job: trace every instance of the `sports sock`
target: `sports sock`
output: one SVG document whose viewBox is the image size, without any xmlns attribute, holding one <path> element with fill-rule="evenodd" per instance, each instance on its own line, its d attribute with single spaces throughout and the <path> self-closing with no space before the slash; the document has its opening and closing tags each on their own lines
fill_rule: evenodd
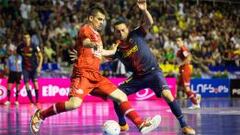
<svg viewBox="0 0 240 135">
<path fill-rule="evenodd" d="M 186 126 L 187 126 L 187 124 L 184 118 L 184 115 L 183 115 L 181 110 L 179 106 L 176 101 L 175 99 L 173 102 L 169 102 L 168 104 L 172 112 L 178 120 L 182 128 Z"/>
<path fill-rule="evenodd" d="M 61 103 L 57 103 L 46 109 L 40 112 L 40 116 L 42 120 L 43 118 L 43 120 L 48 117 L 53 115 L 67 111 L 65 108 L 65 102 L 59 102 Z"/>
<path fill-rule="evenodd" d="M 10 100 L 10 94 L 11 94 L 10 90 L 7 90 L 7 96 L 9 102 Z"/>
<path fill-rule="evenodd" d="M 20 90 L 16 89 L 16 101 L 18 101 L 18 95 L 19 91 Z"/>
<path fill-rule="evenodd" d="M 35 91 L 36 103 L 38 103 L 39 96 L 39 92 L 38 89 L 35 89 Z"/>
<path fill-rule="evenodd" d="M 31 103 L 34 103 L 32 97 L 31 90 L 27 90 L 27 95 Z"/>
<path fill-rule="evenodd" d="M 189 91 L 186 93 L 188 97 L 191 101 L 193 104 L 197 105 L 198 104 L 197 101 L 196 94 L 194 92 L 190 91 Z"/>
<path fill-rule="evenodd" d="M 143 120 L 142 119 L 134 109 L 133 109 L 128 101 L 127 101 L 120 103 L 120 108 L 123 114 L 126 116 L 138 127 L 143 123 Z"/>
<path fill-rule="evenodd" d="M 113 102 L 114 104 L 114 108 L 117 115 L 118 116 L 119 124 L 122 126 L 126 124 L 126 120 L 124 115 L 121 110 L 120 107 L 117 102 Z"/>
</svg>

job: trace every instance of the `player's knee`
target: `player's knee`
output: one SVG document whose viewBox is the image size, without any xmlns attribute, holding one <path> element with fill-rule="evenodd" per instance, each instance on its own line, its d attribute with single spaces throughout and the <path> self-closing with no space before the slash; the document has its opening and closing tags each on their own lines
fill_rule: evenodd
<svg viewBox="0 0 240 135">
<path fill-rule="evenodd" d="M 119 98 L 120 103 L 123 102 L 128 101 L 127 95 L 124 93 L 122 93 L 122 94 Z"/>
<path fill-rule="evenodd" d="M 114 101 L 118 103 L 119 103 L 123 102 L 128 101 L 127 95 L 123 92 L 121 90 L 117 89 L 117 90 L 113 92 L 110 96 L 111 96 L 111 99 L 112 97 Z"/>
<path fill-rule="evenodd" d="M 163 98 L 168 102 L 172 102 L 174 99 L 174 98 L 170 90 L 166 89 L 167 90 L 163 90 L 162 93 Z"/>
<path fill-rule="evenodd" d="M 70 99 L 68 102 L 68 106 L 67 104 L 68 107 L 67 108 L 71 110 L 76 109 L 80 107 L 82 101 L 79 99 Z"/>
</svg>

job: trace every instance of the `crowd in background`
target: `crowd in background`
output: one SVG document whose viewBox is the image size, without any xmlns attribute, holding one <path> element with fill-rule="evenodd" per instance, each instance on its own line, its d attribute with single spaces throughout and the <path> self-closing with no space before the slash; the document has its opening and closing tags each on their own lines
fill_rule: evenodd
<svg viewBox="0 0 240 135">
<path fill-rule="evenodd" d="M 240 4 L 205 2 L 201 1 L 197 5 L 196 1 L 182 0 L 167 0 L 165 4 L 162 0 L 150 0 L 148 4 L 148 8 L 154 19 L 154 24 L 147 34 L 146 38 L 150 46 L 166 76 L 175 76 L 178 72 L 178 61 L 176 57 L 177 46 L 174 39 L 179 36 L 183 37 L 185 44 L 192 53 L 192 63 L 194 67 L 193 72 L 195 77 L 239 77 L 240 67 Z M 121 16 L 128 18 L 132 28 L 137 26 L 142 22 L 139 22 L 141 15 L 134 6 L 135 0 L 104 0 L 1 0 L 0 9 L 0 70 L 4 73 L 5 58 L 8 57 L 7 52 L 8 46 L 12 45 L 16 46 L 22 42 L 22 35 L 26 30 L 31 34 L 32 42 L 40 47 L 44 55 L 44 63 L 42 75 L 56 65 L 54 69 L 60 74 L 69 75 L 71 62 L 67 51 L 74 46 L 78 31 L 80 27 L 86 20 L 87 11 L 90 6 L 98 2 L 105 8 L 108 13 L 107 19 L 103 32 L 102 30 L 105 48 L 109 48 L 114 41 L 114 32 L 112 26 L 115 19 Z M 109 76 L 118 76 L 125 75 L 127 72 L 122 64 L 117 60 L 102 63 L 101 69 L 104 75 Z"/>
</svg>

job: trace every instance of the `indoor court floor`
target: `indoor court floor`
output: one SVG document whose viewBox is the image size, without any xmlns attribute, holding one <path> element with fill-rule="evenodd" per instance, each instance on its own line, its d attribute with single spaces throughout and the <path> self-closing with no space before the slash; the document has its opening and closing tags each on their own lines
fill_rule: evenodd
<svg viewBox="0 0 240 135">
<path fill-rule="evenodd" d="M 189 110 L 186 108 L 189 102 L 181 101 L 180 103 L 182 110 L 189 125 L 196 129 L 197 135 L 240 135 L 240 98 L 236 99 L 228 98 L 204 98 L 202 101 L 200 110 Z M 116 116 L 113 110 L 112 102 L 84 102 L 81 108 L 55 116 L 49 118 L 44 121 L 41 127 L 40 135 L 102 135 L 101 127 L 103 123 L 107 120 L 111 119 L 116 120 Z M 29 128 L 29 121 L 31 116 L 35 109 L 26 104 L 21 104 L 17 107 L 13 105 L 9 106 L 0 105 L 0 135 L 30 135 Z M 140 114 L 141 116 L 145 117 L 152 116 L 159 113 L 162 117 L 162 121 L 159 127 L 148 135 L 180 135 L 182 134 L 177 121 L 166 104 L 161 100 L 153 100 L 149 101 L 132 101 L 133 105 Z M 130 126 L 130 130 L 127 132 L 121 133 L 121 135 L 138 135 L 140 134 L 135 126 L 129 121 Z M 42 104 L 44 109 L 52 104 Z"/>
</svg>

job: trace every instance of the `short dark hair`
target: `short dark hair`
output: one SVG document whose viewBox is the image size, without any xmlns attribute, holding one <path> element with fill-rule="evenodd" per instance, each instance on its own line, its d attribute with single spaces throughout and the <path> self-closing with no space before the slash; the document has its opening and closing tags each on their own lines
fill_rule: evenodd
<svg viewBox="0 0 240 135">
<path fill-rule="evenodd" d="M 118 17 L 118 19 L 117 17 L 113 24 L 115 26 L 121 24 L 126 24 L 127 25 L 128 24 L 128 20 L 126 18 L 122 17 Z"/>
<path fill-rule="evenodd" d="M 88 12 L 88 16 L 94 16 L 99 12 L 105 15 L 105 17 L 107 13 L 106 12 L 104 8 L 98 4 L 96 4 L 91 6 L 90 7 L 90 8 Z"/>
</svg>

